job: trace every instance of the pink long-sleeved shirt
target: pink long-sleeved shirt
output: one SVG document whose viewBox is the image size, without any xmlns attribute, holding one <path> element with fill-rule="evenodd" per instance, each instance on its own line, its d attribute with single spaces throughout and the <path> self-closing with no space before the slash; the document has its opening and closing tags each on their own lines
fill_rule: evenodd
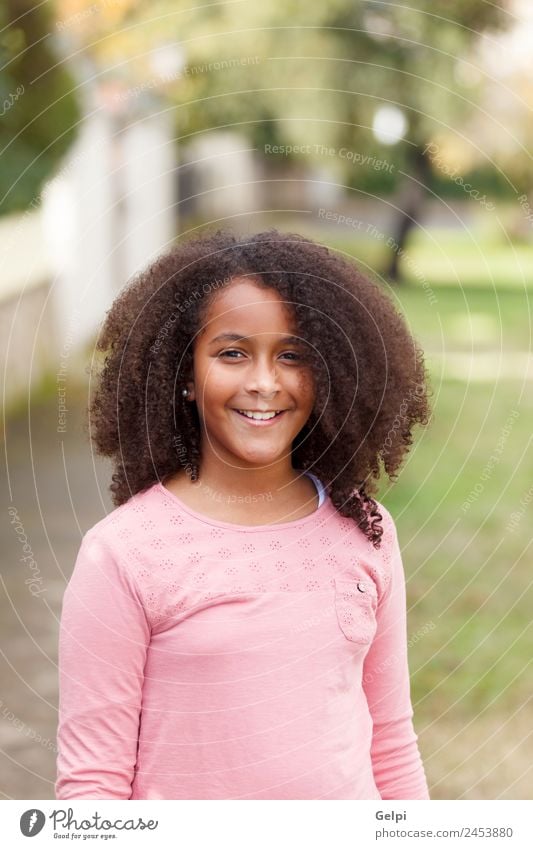
<svg viewBox="0 0 533 849">
<path fill-rule="evenodd" d="M 114 510 L 85 534 L 64 598 L 59 642 L 60 694 L 56 799 L 429 799 L 428 788 L 413 726 L 407 654 L 405 578 L 395 525 L 388 511 L 380 504 L 384 529 L 381 549 L 376 551 L 352 520 L 342 517 L 323 490 L 318 510 L 300 520 L 260 526 L 242 526 L 211 519 L 190 509 L 159 482 Z"/>
</svg>

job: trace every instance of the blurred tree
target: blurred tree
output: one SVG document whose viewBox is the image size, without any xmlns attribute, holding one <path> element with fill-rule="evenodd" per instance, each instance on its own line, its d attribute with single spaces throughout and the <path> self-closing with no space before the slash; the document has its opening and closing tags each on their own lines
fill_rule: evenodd
<svg viewBox="0 0 533 849">
<path fill-rule="evenodd" d="M 53 49 L 53 17 L 47 4 L 37 4 L 29 0 L 4 0 L 0 6 L 0 207 L 2 213 L 18 211 L 37 204 L 40 190 L 73 140 L 79 110 L 73 91 L 72 79 Z"/>
<path fill-rule="evenodd" d="M 398 203 L 398 212 L 390 258 L 385 272 L 391 280 L 398 280 L 400 259 L 410 233 L 421 217 L 423 203 L 428 191 L 433 188 L 432 170 L 427 149 L 433 137 L 449 130 L 455 131 L 476 107 L 484 78 L 476 66 L 476 47 L 481 39 L 504 28 L 512 22 L 512 17 L 506 13 L 506 3 L 488 3 L 484 0 L 430 0 L 413 0 L 406 6 L 378 0 L 363 0 L 358 4 L 347 4 L 340 12 L 330 17 L 329 25 L 337 28 L 338 56 L 353 66 L 346 72 L 351 90 L 358 91 L 361 97 L 349 100 L 351 123 L 355 128 L 360 122 L 370 126 L 377 103 L 393 103 L 406 113 L 408 129 L 398 158 L 403 177 Z M 347 128 L 346 133 L 348 144 L 351 133 Z"/>
<path fill-rule="evenodd" d="M 373 0 L 331 0 L 326 4 L 312 4 L 297 0 L 271 0 L 258 4 L 250 0 L 222 2 L 198 6 L 179 0 L 154 0 L 150 5 L 122 0 L 123 28 L 113 3 L 113 33 L 104 7 L 87 17 L 85 36 L 80 37 L 105 72 L 157 93 L 174 105 L 179 139 L 226 126 L 245 132 L 252 145 L 265 152 L 265 145 L 304 145 L 306 161 L 325 164 L 338 182 L 359 191 L 388 192 L 394 187 L 399 189 L 398 214 L 393 233 L 394 245 L 386 271 L 391 279 L 398 279 L 400 259 L 411 230 L 420 219 L 423 202 L 434 181 L 427 143 L 446 134 L 458 135 L 463 122 L 475 112 L 485 80 L 475 51 L 513 21 L 505 0 L 490 3 L 484 0 L 410 0 L 409 5 Z M 394 105 L 405 117 L 407 128 L 403 140 L 388 147 L 372 130 L 377 112 L 385 105 Z M 186 61 L 179 74 L 164 76 L 154 59 L 161 50 L 181 49 Z M 364 156 L 389 163 L 380 175 L 361 162 Z M 301 152 L 287 156 L 283 151 L 277 161 L 302 160 Z M 90 9 L 90 0 L 76 0 L 77 7 Z M 72 6 L 73 0 L 58 0 L 59 4 Z"/>
</svg>

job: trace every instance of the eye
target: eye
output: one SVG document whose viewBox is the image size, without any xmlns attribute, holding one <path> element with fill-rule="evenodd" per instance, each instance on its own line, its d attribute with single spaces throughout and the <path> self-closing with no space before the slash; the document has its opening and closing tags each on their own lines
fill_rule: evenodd
<svg viewBox="0 0 533 849">
<path fill-rule="evenodd" d="M 244 352 L 240 351 L 236 349 L 227 349 L 217 354 L 218 358 L 235 359 L 240 358 L 239 355 L 245 356 Z M 293 351 L 288 351 L 281 354 L 280 356 L 284 358 L 288 358 L 292 362 L 303 360 L 303 356 Z"/>
<path fill-rule="evenodd" d="M 218 357 L 223 358 L 224 358 L 228 355 L 236 354 L 240 354 L 244 353 L 235 349 L 229 349 L 224 351 L 223 351 L 218 354 Z M 230 356 L 229 358 L 232 359 L 236 359 L 237 357 Z"/>
</svg>

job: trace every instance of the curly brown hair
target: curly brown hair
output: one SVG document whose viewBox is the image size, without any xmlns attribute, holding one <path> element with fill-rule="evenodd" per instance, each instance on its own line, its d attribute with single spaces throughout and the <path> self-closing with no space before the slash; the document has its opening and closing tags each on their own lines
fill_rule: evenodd
<svg viewBox="0 0 533 849">
<path fill-rule="evenodd" d="M 116 507 L 136 493 L 173 474 L 186 463 L 197 477 L 200 471 L 200 424 L 195 404 L 185 402 L 180 391 L 193 372 L 193 341 L 205 318 L 212 297 L 235 278 L 247 276 L 262 287 L 275 289 L 291 307 L 299 335 L 307 344 L 316 387 L 314 408 L 309 419 L 292 444 L 292 467 L 311 471 L 323 481 L 334 505 L 341 515 L 352 518 L 377 549 L 383 532 L 378 504 L 373 498 L 382 467 L 393 481 L 412 442 L 413 425 L 429 422 L 427 378 L 422 353 L 389 298 L 351 262 L 306 237 L 273 229 L 241 238 L 224 229 L 190 239 L 157 259 L 119 294 L 107 314 L 96 348 L 106 354 L 89 408 L 90 435 L 99 454 L 112 458 L 114 470 L 110 489 Z"/>
</svg>

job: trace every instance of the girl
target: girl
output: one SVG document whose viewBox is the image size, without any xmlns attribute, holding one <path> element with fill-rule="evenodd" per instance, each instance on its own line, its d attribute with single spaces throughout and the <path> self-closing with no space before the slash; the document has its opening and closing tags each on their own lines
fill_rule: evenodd
<svg viewBox="0 0 533 849">
<path fill-rule="evenodd" d="M 271 231 L 240 239 L 223 231 L 183 244 L 159 259 L 121 293 L 108 313 L 98 347 L 107 353 L 89 410 L 96 451 L 113 459 L 112 494 L 116 508 L 85 534 L 63 602 L 59 650 L 60 696 L 56 797 L 63 799 L 429 799 L 429 794 L 412 721 L 406 637 L 405 579 L 395 525 L 387 509 L 371 497 L 382 467 L 392 479 L 411 443 L 414 424 L 427 424 L 429 414 L 424 361 L 404 322 L 380 289 L 349 263 L 304 237 Z"/>
</svg>

